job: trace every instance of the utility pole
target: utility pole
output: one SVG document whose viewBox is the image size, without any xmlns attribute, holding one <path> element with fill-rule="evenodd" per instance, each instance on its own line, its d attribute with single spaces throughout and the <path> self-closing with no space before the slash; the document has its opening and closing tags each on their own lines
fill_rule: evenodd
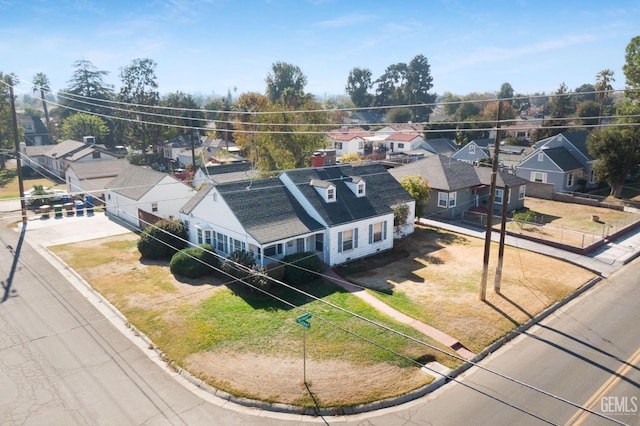
<svg viewBox="0 0 640 426">
<path fill-rule="evenodd" d="M 16 155 L 16 162 L 21 208 L 23 227 L 27 225 L 27 218 L 26 205 L 24 193 L 24 186 L 22 174 L 21 154 L 18 131 L 18 123 L 15 102 L 13 87 L 13 80 L 10 76 L 8 79 L 13 123 L 13 132 Z"/>
<path fill-rule="evenodd" d="M 483 270 L 481 282 L 480 298 L 481 302 L 486 300 L 486 291 L 491 243 L 493 211 L 495 200 L 496 177 L 498 168 L 498 160 L 500 140 L 499 134 L 502 108 L 502 102 L 498 100 L 496 131 L 494 138 L 494 154 L 492 166 L 490 189 L 490 194 L 485 235 L 484 255 L 483 264 Z"/>
<path fill-rule="evenodd" d="M 507 206 L 509 198 L 509 186 L 505 184 L 504 188 L 502 204 L 501 221 L 501 226 L 499 248 L 498 259 L 498 263 L 496 269 L 494 284 L 494 289 L 496 293 L 500 293 L 503 262 L 506 231 Z"/>
</svg>

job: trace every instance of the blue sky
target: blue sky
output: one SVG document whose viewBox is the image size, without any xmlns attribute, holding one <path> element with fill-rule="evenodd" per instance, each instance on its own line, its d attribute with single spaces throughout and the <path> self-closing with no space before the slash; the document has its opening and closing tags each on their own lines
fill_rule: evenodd
<svg viewBox="0 0 640 426">
<path fill-rule="evenodd" d="M 596 74 L 606 68 L 613 70 L 616 90 L 624 87 L 622 68 L 626 46 L 632 38 L 640 34 L 640 3 L 636 0 L 582 1 L 513 0 L 509 1 L 413 0 L 396 1 L 320 0 L 0 0 L 0 71 L 16 73 L 24 82 L 17 89 L 30 92 L 29 83 L 36 72 L 46 73 L 54 90 L 65 88 L 73 72 L 72 63 L 80 59 L 90 60 L 98 69 L 110 72 L 105 81 L 118 87 L 120 68 L 137 58 L 152 58 L 157 64 L 156 72 L 161 93 L 181 92 L 225 95 L 229 89 L 237 95 L 249 91 L 264 93 L 266 77 L 275 61 L 283 61 L 300 67 L 308 80 L 306 91 L 321 96 L 342 95 L 350 70 L 355 67 L 368 68 L 377 79 L 390 64 L 409 63 L 418 53 L 426 56 L 430 65 L 435 93 L 497 92 L 503 82 L 509 82 L 517 93 L 553 92 L 564 82 L 572 90 L 584 83 L 594 83 Z"/>
</svg>

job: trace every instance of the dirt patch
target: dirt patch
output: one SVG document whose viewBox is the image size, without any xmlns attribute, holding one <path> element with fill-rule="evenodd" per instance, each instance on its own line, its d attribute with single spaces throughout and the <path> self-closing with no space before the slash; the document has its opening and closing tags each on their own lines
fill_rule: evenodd
<svg viewBox="0 0 640 426">
<path fill-rule="evenodd" d="M 304 384 L 304 366 L 302 358 L 289 358 L 258 355 L 243 353 L 218 353 L 208 352 L 191 355 L 187 360 L 187 369 L 192 374 L 212 383 L 224 384 L 235 389 L 237 394 L 251 398 L 284 403 L 309 405 L 311 398 Z M 306 359 L 306 380 L 315 398 L 325 406 L 340 406 L 345 401 L 352 399 L 354 392 L 359 393 L 362 399 L 374 401 L 402 395 L 409 389 L 416 389 L 430 382 L 433 378 L 423 370 L 401 368 L 382 363 L 365 366 L 351 364 L 340 360 L 320 361 Z"/>
</svg>

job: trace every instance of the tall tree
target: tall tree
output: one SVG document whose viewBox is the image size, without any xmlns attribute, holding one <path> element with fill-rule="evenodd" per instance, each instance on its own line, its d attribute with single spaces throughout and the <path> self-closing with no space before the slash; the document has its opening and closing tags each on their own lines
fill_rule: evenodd
<svg viewBox="0 0 640 426">
<path fill-rule="evenodd" d="M 375 82 L 377 86 L 374 101 L 375 106 L 382 106 L 403 105 L 407 104 L 405 93 L 405 86 L 408 67 L 405 63 L 399 63 L 388 66 L 384 73 Z"/>
<path fill-rule="evenodd" d="M 595 125 L 599 123 L 601 118 L 600 107 L 596 102 L 592 101 L 585 101 L 579 103 L 576 108 L 576 115 L 579 119 L 579 122 L 584 125 Z"/>
<path fill-rule="evenodd" d="M 60 137 L 64 140 L 69 139 L 78 141 L 82 141 L 84 136 L 94 136 L 98 142 L 103 142 L 103 139 L 109 134 L 110 130 L 103 119 L 97 116 L 83 113 L 78 113 L 68 117 L 62 122 L 60 130 Z"/>
<path fill-rule="evenodd" d="M 100 114 L 109 114 L 110 109 L 105 101 L 112 100 L 114 95 L 113 86 L 104 82 L 104 78 L 109 74 L 107 71 L 98 70 L 89 60 L 78 60 L 72 65 L 75 70 L 71 79 L 68 81 L 69 87 L 58 93 L 59 102 L 64 108 L 60 115 L 63 119 L 79 111 Z"/>
<path fill-rule="evenodd" d="M 625 60 L 626 62 L 623 69 L 626 79 L 626 86 L 627 90 L 626 95 L 629 99 L 636 100 L 640 100 L 640 36 L 633 37 L 626 48 Z"/>
<path fill-rule="evenodd" d="M 307 82 L 307 78 L 299 67 L 294 65 L 283 62 L 277 62 L 272 65 L 272 69 L 266 78 L 266 96 L 269 101 L 274 104 L 279 102 L 293 109 L 297 106 L 305 102 L 308 98 L 304 91 Z"/>
<path fill-rule="evenodd" d="M 598 124 L 600 123 L 603 115 L 605 102 L 609 95 L 609 92 L 613 90 L 611 83 L 615 81 L 614 77 L 614 72 L 609 69 L 605 69 L 596 74 L 596 83 L 594 87 L 596 91 L 596 100 L 598 104 L 599 109 L 599 113 Z"/>
<path fill-rule="evenodd" d="M 5 169 L 5 155 L 6 153 L 15 151 L 15 142 L 13 121 L 10 92 L 10 87 L 15 85 L 18 80 L 14 74 L 4 74 L 0 71 L 0 170 Z M 18 132 L 21 133 L 22 127 L 18 126 Z M 19 139 L 22 135 L 18 135 Z"/>
<path fill-rule="evenodd" d="M 119 130 L 121 134 L 129 144 L 139 147 L 145 147 L 152 144 L 156 144 L 161 134 L 160 126 L 149 123 L 155 121 L 151 113 L 156 113 L 160 98 L 155 70 L 157 65 L 152 59 L 146 58 L 142 59 L 134 59 L 130 65 L 120 69 L 121 88 L 117 99 L 122 103 L 135 104 L 126 106 L 127 111 L 119 114 L 129 121 L 123 121 Z"/>
<path fill-rule="evenodd" d="M 164 121 L 173 126 L 168 128 L 163 133 L 163 139 L 170 139 L 182 134 L 186 134 L 193 135 L 197 128 L 204 127 L 204 114 L 200 107 L 191 94 L 186 94 L 180 91 L 176 91 L 168 94 L 161 99 L 160 106 L 172 108 L 169 110 L 165 110 L 164 114 L 170 115 L 176 118 L 165 118 Z"/>
<path fill-rule="evenodd" d="M 260 95 L 251 93 L 241 95 L 238 101 L 238 106 L 242 109 L 246 109 L 251 113 L 242 115 L 235 128 L 237 131 L 234 135 L 235 141 L 262 172 L 295 168 L 306 167 L 310 165 L 311 154 L 319 149 L 324 147 L 325 141 L 323 124 L 327 123 L 327 114 L 317 111 L 321 108 L 319 104 L 310 100 L 300 106 L 295 113 L 285 113 L 282 109 L 288 107 L 280 102 L 273 104 Z"/>
<path fill-rule="evenodd" d="M 564 82 L 563 82 L 555 93 L 551 98 L 549 102 L 551 105 L 551 119 L 543 121 L 541 127 L 533 132 L 532 136 L 532 140 L 535 141 L 541 140 L 561 133 L 566 130 L 566 119 L 573 113 L 574 109 L 568 88 Z"/>
<path fill-rule="evenodd" d="M 497 94 L 497 98 L 500 99 L 507 99 L 507 101 L 511 106 L 513 104 L 514 90 L 510 83 L 506 82 L 501 85 L 500 91 Z"/>
<path fill-rule="evenodd" d="M 436 98 L 436 94 L 428 92 L 433 88 L 433 78 L 430 71 L 430 66 L 426 57 L 420 54 L 414 57 L 409 64 L 407 70 L 406 77 L 405 98 L 409 105 L 416 105 L 410 108 L 413 114 L 413 120 L 417 122 L 428 122 L 430 114 L 433 109 L 432 105 Z M 419 104 L 427 104 L 424 106 L 416 106 Z"/>
<path fill-rule="evenodd" d="M 346 92 L 350 97 L 356 108 L 371 107 L 373 100 L 373 95 L 369 92 L 373 86 L 372 78 L 372 74 L 370 70 L 355 67 L 351 70 L 348 77 L 346 88 L 345 87 Z"/>
<path fill-rule="evenodd" d="M 47 103 L 45 97 L 45 91 L 50 91 L 50 82 L 46 74 L 39 72 L 33 78 L 32 82 L 33 88 L 33 92 L 35 93 L 39 92 L 42 105 L 45 116 L 47 131 L 51 137 L 51 123 L 49 115 Z"/>
<path fill-rule="evenodd" d="M 595 168 L 597 179 L 610 185 L 611 189 L 610 195 L 620 199 L 625 180 L 629 174 L 636 174 L 640 163 L 640 129 L 636 127 L 611 127 L 594 130 L 589 136 L 587 143 L 589 153 L 599 160 L 596 164 Z"/>
</svg>

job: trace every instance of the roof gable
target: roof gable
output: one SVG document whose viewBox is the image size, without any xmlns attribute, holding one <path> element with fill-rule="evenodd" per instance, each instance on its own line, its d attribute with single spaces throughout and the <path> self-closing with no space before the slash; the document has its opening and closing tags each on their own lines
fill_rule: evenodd
<svg viewBox="0 0 640 426">
<path fill-rule="evenodd" d="M 133 200 L 139 200 L 149 191 L 158 184 L 165 178 L 168 177 L 180 183 L 180 181 L 169 175 L 144 167 L 136 166 L 129 164 L 104 188 L 109 189 L 115 193 Z"/>
</svg>

